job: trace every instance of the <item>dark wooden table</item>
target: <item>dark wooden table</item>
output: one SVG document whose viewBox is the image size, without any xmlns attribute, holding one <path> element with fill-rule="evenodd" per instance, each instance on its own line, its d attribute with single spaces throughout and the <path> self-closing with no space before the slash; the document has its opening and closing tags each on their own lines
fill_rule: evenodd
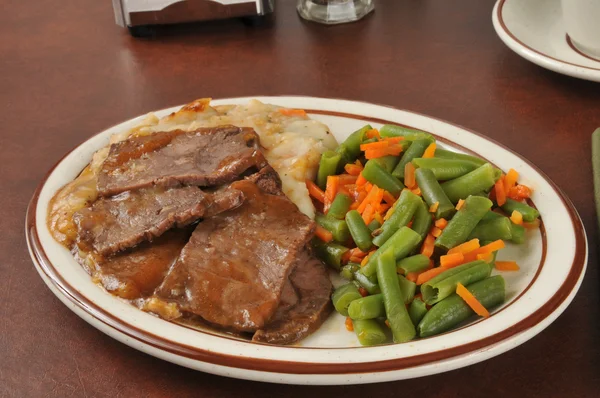
<svg viewBox="0 0 600 398">
<path fill-rule="evenodd" d="M 153 40 L 134 39 L 114 24 L 110 1 L 89 0 L 67 2 L 41 1 L 8 1 L 0 17 L 0 102 L 2 113 L 0 128 L 0 221 L 0 396 L 20 397 L 129 396 L 168 397 L 211 396 L 350 396 L 538 397 L 600 397 L 600 327 L 598 267 L 598 231 L 594 212 L 590 155 L 590 133 L 600 125 L 600 85 L 546 71 L 512 53 L 497 37 L 491 24 L 492 1 L 379 0 L 374 14 L 358 23 L 328 28 L 299 20 L 292 0 L 279 0 L 273 23 L 253 28 L 236 21 L 203 24 L 162 30 Z M 441 118 L 486 134 L 530 159 L 554 180 L 574 202 L 586 226 L 591 249 L 587 274 L 576 299 L 559 319 L 532 340 L 503 355 L 470 367 L 421 379 L 374 385 L 339 387 L 284 386 L 229 379 L 193 371 L 154 358 L 123 345 L 88 325 L 60 303 L 41 281 L 27 253 L 23 229 L 26 206 L 39 180 L 61 155 L 97 131 L 137 115 L 199 98 L 261 95 L 294 94 L 344 98 L 387 104 Z"/>
</svg>

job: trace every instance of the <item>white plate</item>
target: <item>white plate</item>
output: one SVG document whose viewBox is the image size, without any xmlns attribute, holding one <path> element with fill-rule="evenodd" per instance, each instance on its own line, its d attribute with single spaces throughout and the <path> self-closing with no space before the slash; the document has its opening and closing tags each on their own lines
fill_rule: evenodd
<svg viewBox="0 0 600 398">
<path fill-rule="evenodd" d="M 566 32 L 562 19 L 560 0 L 498 0 L 494 8 L 492 17 L 495 30 L 503 42 L 511 49 L 524 58 L 547 69 L 563 74 L 583 79 L 600 82 L 600 60 L 595 59 L 579 51 L 572 43 Z"/>
<path fill-rule="evenodd" d="M 93 136 L 64 157 L 42 181 L 29 206 L 26 226 L 29 249 L 36 268 L 53 293 L 69 308 L 93 326 L 127 345 L 160 358 L 194 369 L 232 377 L 280 383 L 315 384 L 346 384 L 378 382 L 416 377 L 442 372 L 476 363 L 504 352 L 530 339 L 556 319 L 572 300 L 582 280 L 586 266 L 588 249 L 583 226 L 572 204 L 557 187 L 534 166 L 508 149 L 482 136 L 459 127 L 430 117 L 378 105 L 342 100 L 305 97 L 258 97 L 261 101 L 287 107 L 306 109 L 312 117 L 327 123 L 339 141 L 368 122 L 376 128 L 387 122 L 407 125 L 437 134 L 439 142 L 453 142 L 452 147 L 476 153 L 506 170 L 512 167 L 519 171 L 523 182 L 535 189 L 533 199 L 542 216 L 543 228 L 528 233 L 528 243 L 521 246 L 511 245 L 501 253 L 502 258 L 516 259 L 522 268 L 518 273 L 504 273 L 507 283 L 507 302 L 488 319 L 476 321 L 459 329 L 437 336 L 403 344 L 360 348 L 354 334 L 345 330 L 341 315 L 334 315 L 314 334 L 294 347 L 262 345 L 208 331 L 202 332 L 164 321 L 144 312 L 109 294 L 94 284 L 65 248 L 53 240 L 46 226 L 47 205 L 55 191 L 78 174 L 89 161 L 92 153 L 108 143 L 109 135 L 135 125 L 141 118 L 133 119 Z M 246 103 L 249 98 L 215 100 L 213 104 Z M 173 108 L 157 112 L 160 117 L 177 109 Z"/>
</svg>

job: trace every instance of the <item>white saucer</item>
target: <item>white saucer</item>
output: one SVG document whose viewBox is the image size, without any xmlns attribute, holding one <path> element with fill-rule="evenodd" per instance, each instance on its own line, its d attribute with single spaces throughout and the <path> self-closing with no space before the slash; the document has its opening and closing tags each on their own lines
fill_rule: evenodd
<svg viewBox="0 0 600 398">
<path fill-rule="evenodd" d="M 511 49 L 524 58 L 547 69 L 563 74 L 587 80 L 600 82 L 600 60 L 584 54 L 573 45 L 567 34 L 563 24 L 560 0 L 498 0 L 493 11 L 493 22 L 495 30 L 503 42 Z"/>
</svg>

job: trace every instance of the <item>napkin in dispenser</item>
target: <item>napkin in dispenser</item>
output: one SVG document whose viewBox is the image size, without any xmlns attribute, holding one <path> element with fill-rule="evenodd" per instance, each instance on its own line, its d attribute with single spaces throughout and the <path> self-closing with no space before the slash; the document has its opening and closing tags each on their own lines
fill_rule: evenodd
<svg viewBox="0 0 600 398">
<path fill-rule="evenodd" d="M 239 17 L 262 16 L 273 11 L 274 5 L 274 0 L 112 0 L 116 21 L 119 26 L 128 27 L 133 35 L 137 36 L 140 31 L 137 27 L 147 27 L 153 25 L 169 24 L 207 20 Z"/>
</svg>

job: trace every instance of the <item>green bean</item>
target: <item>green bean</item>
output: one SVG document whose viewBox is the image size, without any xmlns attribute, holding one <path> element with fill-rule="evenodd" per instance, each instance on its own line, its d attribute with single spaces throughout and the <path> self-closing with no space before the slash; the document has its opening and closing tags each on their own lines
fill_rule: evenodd
<svg viewBox="0 0 600 398">
<path fill-rule="evenodd" d="M 411 303 L 408 310 L 411 320 L 416 327 L 428 311 L 425 303 L 419 298 L 415 298 Z"/>
<path fill-rule="evenodd" d="M 488 162 L 480 158 L 473 156 L 465 154 L 455 152 L 437 147 L 434 156 L 435 158 L 452 159 L 457 160 L 468 161 L 476 165 L 476 166 L 480 166 Z"/>
<path fill-rule="evenodd" d="M 403 300 L 403 295 L 398 281 L 395 264 L 396 263 L 393 249 L 389 249 L 379 256 L 377 267 L 377 275 L 383 298 L 386 315 L 392 332 L 394 342 L 399 343 L 408 341 L 414 338 L 416 334 L 415 328 L 409 316 Z"/>
<path fill-rule="evenodd" d="M 380 293 L 381 291 L 378 284 L 376 274 L 369 276 L 364 275 L 359 268 L 354 274 L 354 278 L 357 283 L 362 287 L 370 294 L 372 295 Z"/>
<path fill-rule="evenodd" d="M 396 167 L 392 173 L 393 176 L 403 180 L 404 177 L 405 167 L 407 163 L 411 162 L 414 158 L 418 158 L 422 157 L 424 152 L 429 145 L 434 141 L 426 138 L 424 139 L 418 139 L 412 142 L 411 146 L 404 152 L 399 162 Z"/>
<path fill-rule="evenodd" d="M 392 247 L 396 260 L 399 260 L 407 256 L 420 242 L 420 235 L 406 226 L 401 228 L 390 237 L 378 250 L 371 254 L 368 261 L 365 266 L 360 269 L 362 273 L 368 276 L 374 275 L 376 273 L 378 257 L 384 252 Z"/>
<path fill-rule="evenodd" d="M 404 299 L 404 303 L 407 304 L 411 302 L 415 294 L 416 289 L 416 285 L 414 282 L 407 280 L 404 276 L 400 275 L 398 275 L 397 274 L 399 283 L 402 293 Z"/>
<path fill-rule="evenodd" d="M 320 214 L 315 215 L 315 221 L 321 226 L 331 232 L 335 241 L 342 243 L 347 242 L 350 237 L 350 233 L 347 225 L 345 220 L 338 220 L 338 219 Z"/>
<path fill-rule="evenodd" d="M 501 169 L 497 168 L 494 167 L 494 182 L 496 182 L 501 178 L 503 173 Z"/>
<path fill-rule="evenodd" d="M 387 337 L 383 328 L 377 321 L 370 319 L 364 320 L 353 320 L 353 327 L 356 335 L 361 345 L 365 346 L 369 346 L 376 345 L 384 343 L 387 339 Z"/>
<path fill-rule="evenodd" d="M 397 270 L 402 272 L 405 275 L 412 272 L 421 272 L 429 267 L 430 259 L 426 256 L 421 254 L 417 254 L 403 259 L 397 262 L 396 265 Z"/>
<path fill-rule="evenodd" d="M 451 202 L 456 203 L 461 199 L 463 199 L 470 195 L 476 194 L 493 186 L 495 182 L 494 177 L 494 169 L 488 162 L 474 170 L 462 176 L 452 180 L 447 181 L 441 184 L 442 187 Z"/>
<path fill-rule="evenodd" d="M 374 232 L 375 237 L 372 242 L 377 246 L 381 246 L 400 228 L 407 225 L 411 220 L 421 200 L 420 197 L 408 190 L 403 190 L 398 200 L 394 203 L 392 213 L 388 220 L 384 221 L 383 226 Z"/>
<path fill-rule="evenodd" d="M 348 308 L 352 301 L 362 298 L 362 296 L 359 292 L 357 287 L 353 283 L 349 283 L 339 287 L 335 289 L 332 295 L 332 302 L 334 307 L 340 314 L 344 316 L 348 316 Z"/>
<path fill-rule="evenodd" d="M 521 225 L 511 224 L 511 236 L 512 234 L 511 240 L 513 243 L 520 244 L 524 243 L 526 239 L 526 235 L 525 237 L 526 232 L 525 228 Z"/>
<path fill-rule="evenodd" d="M 331 242 L 327 243 L 322 242 L 318 239 L 313 239 L 313 246 L 318 257 L 323 261 L 329 266 L 337 270 L 340 270 L 342 261 L 342 257 L 349 249 L 346 247 L 336 243 Z"/>
<path fill-rule="evenodd" d="M 481 241 L 494 241 L 499 239 L 508 241 L 512 239 L 512 228 L 510 219 L 506 217 L 500 217 L 484 222 L 483 221 L 479 222 L 469 235 L 468 239 L 478 238 Z"/>
<path fill-rule="evenodd" d="M 327 213 L 327 216 L 335 218 L 340 220 L 345 218 L 345 216 L 349 209 L 352 202 L 352 199 L 347 195 L 343 193 L 338 193 L 331 204 L 329 209 Z"/>
<path fill-rule="evenodd" d="M 354 273 L 358 271 L 360 268 L 360 264 L 349 262 L 349 263 L 342 267 L 340 272 L 340 276 L 345 279 L 350 281 L 354 280 Z"/>
<path fill-rule="evenodd" d="M 317 184 L 321 189 L 325 189 L 327 181 L 328 176 L 336 174 L 341 158 L 341 154 L 331 151 L 324 151 L 321 157 L 317 174 Z"/>
<path fill-rule="evenodd" d="M 405 188 L 401 181 L 394 177 L 381 166 L 378 162 L 374 159 L 367 162 L 362 172 L 363 177 L 368 181 L 389 192 L 393 195 L 397 195 Z"/>
<path fill-rule="evenodd" d="M 364 297 L 353 301 L 348 308 L 349 318 L 362 320 L 365 319 L 373 319 L 383 317 L 385 317 L 385 310 L 383 302 L 383 296 L 379 294 Z"/>
<path fill-rule="evenodd" d="M 464 301 L 459 295 L 452 294 L 431 308 L 425 315 L 417 327 L 420 337 L 427 337 L 444 332 L 456 326 L 470 317 L 474 312 Z M 486 309 L 489 309 L 504 302 L 505 296 L 505 282 L 501 275 L 497 275 L 472 284 L 467 288 Z"/>
<path fill-rule="evenodd" d="M 368 226 L 369 230 L 372 232 L 381 227 L 381 224 L 375 219 L 371 221 Z"/>
<path fill-rule="evenodd" d="M 479 222 L 485 222 L 490 221 L 494 219 L 505 217 L 505 216 L 494 211 L 488 211 L 483 217 L 481 221 Z"/>
<path fill-rule="evenodd" d="M 420 241 L 423 241 L 430 230 L 433 222 L 429 209 L 425 203 L 421 200 L 415 212 L 411 228 L 420 235 Z"/>
<path fill-rule="evenodd" d="M 492 202 L 486 198 L 475 196 L 469 196 L 463 205 L 450 221 L 441 234 L 436 240 L 435 247 L 444 251 L 446 251 L 466 241 L 481 219 L 492 206 Z"/>
<path fill-rule="evenodd" d="M 491 270 L 490 264 L 481 260 L 477 260 L 449 269 L 434 277 L 425 283 L 421 285 L 421 292 L 423 299 L 427 304 L 432 305 L 446 298 L 455 292 L 458 282 L 465 286 L 489 277 Z"/>
<path fill-rule="evenodd" d="M 395 167 L 398 163 L 400 158 L 398 156 L 388 155 L 389 156 L 384 156 L 379 158 L 373 159 L 375 162 L 379 163 L 381 167 L 389 173 L 393 171 Z"/>
<path fill-rule="evenodd" d="M 361 251 L 366 252 L 371 248 L 372 244 L 371 235 L 371 231 L 366 225 L 361 215 L 355 210 L 350 210 L 346 215 L 345 220 L 353 240 Z"/>
<path fill-rule="evenodd" d="M 458 159 L 451 159 L 437 158 L 416 158 L 411 161 L 417 168 L 428 169 L 432 171 L 436 179 L 444 181 L 453 179 L 461 176 L 477 168 L 477 165 L 472 162 Z"/>
<path fill-rule="evenodd" d="M 416 170 L 415 175 L 417 183 L 421 191 L 421 195 L 429 207 L 437 203 L 437 208 L 435 212 L 435 218 L 437 219 L 444 218 L 449 219 L 456 211 L 455 207 L 449 199 L 439 183 L 436 179 L 432 170 L 428 169 L 420 168 Z"/>
<path fill-rule="evenodd" d="M 507 214 L 511 215 L 513 211 L 517 211 L 522 214 L 523 220 L 527 222 L 531 222 L 538 218 L 539 214 L 538 210 L 524 203 L 519 202 L 509 198 L 507 198 L 505 204 L 501 207 Z"/>
<path fill-rule="evenodd" d="M 426 132 L 419 130 L 401 126 L 386 124 L 379 129 L 381 137 L 396 137 L 400 136 L 404 137 L 406 141 L 413 141 L 419 139 L 428 139 L 433 143 L 434 139 L 432 135 Z"/>
<path fill-rule="evenodd" d="M 347 137 L 345 141 L 338 146 L 338 153 L 343 151 L 344 155 L 345 164 L 355 161 L 361 153 L 360 146 L 363 142 L 366 132 L 372 129 L 371 125 L 367 125 L 354 132 Z"/>
</svg>

